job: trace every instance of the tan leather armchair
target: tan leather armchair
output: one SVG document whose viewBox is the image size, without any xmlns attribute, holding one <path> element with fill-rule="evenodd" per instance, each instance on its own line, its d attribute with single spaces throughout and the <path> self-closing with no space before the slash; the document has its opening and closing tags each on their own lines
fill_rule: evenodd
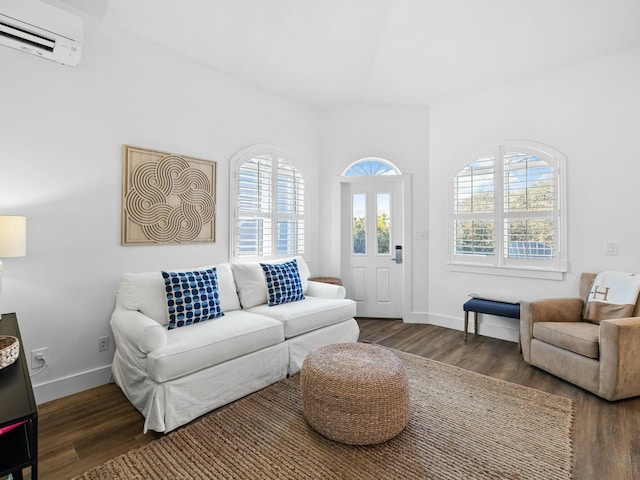
<svg viewBox="0 0 640 480">
<path fill-rule="evenodd" d="M 583 272 L 580 283 L 580 298 L 567 298 L 547 299 L 531 302 L 521 302 L 521 312 L 520 335 L 524 360 L 531 364 L 608 400 L 617 400 L 640 395 L 640 302 L 636 303 L 634 317 L 611 320 L 601 320 L 599 324 L 583 320 L 582 315 L 595 275 Z"/>
</svg>

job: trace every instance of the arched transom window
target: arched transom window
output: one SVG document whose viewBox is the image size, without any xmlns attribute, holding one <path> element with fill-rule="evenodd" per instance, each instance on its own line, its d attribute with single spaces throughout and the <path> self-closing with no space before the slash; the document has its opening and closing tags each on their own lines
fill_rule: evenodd
<svg viewBox="0 0 640 480">
<path fill-rule="evenodd" d="M 355 162 L 345 169 L 342 176 L 369 176 L 392 175 L 398 175 L 402 173 L 389 161 L 379 158 L 367 158 Z"/>
</svg>

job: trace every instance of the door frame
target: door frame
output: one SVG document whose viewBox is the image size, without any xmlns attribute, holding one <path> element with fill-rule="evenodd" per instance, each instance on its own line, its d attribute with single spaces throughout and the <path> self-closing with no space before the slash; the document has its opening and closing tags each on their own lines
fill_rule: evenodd
<svg viewBox="0 0 640 480">
<path fill-rule="evenodd" d="M 357 183 L 379 183 L 397 182 L 401 183 L 402 209 L 402 216 L 403 224 L 401 233 L 403 249 L 403 259 L 401 276 L 402 280 L 401 290 L 402 316 L 403 321 L 411 313 L 412 287 L 412 241 L 409 223 L 412 217 L 411 190 L 411 174 L 406 174 L 396 175 L 364 176 L 350 177 L 341 176 L 337 177 L 336 188 L 338 195 L 336 217 L 339 221 L 338 236 L 338 252 L 340 273 L 343 277 L 347 267 L 348 259 L 343 258 L 343 250 L 342 245 L 343 235 L 351 235 L 351 229 L 347 230 L 343 227 L 342 209 L 343 195 L 343 185 Z"/>
</svg>

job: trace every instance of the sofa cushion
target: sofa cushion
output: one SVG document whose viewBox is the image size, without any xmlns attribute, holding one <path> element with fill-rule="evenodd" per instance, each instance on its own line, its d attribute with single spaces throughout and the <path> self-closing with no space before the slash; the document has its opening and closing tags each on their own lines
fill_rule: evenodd
<svg viewBox="0 0 640 480">
<path fill-rule="evenodd" d="M 587 322 L 537 322 L 533 324 L 533 337 L 539 340 L 569 351 L 595 359 L 599 359 L 599 325 Z"/>
<path fill-rule="evenodd" d="M 216 267 L 209 269 L 187 272 L 161 272 L 164 279 L 169 321 L 168 328 L 171 329 L 191 325 L 202 321 L 211 320 L 224 315 L 220 305 L 217 278 L 217 272 Z"/>
<path fill-rule="evenodd" d="M 147 370 L 150 378 L 157 382 L 162 382 L 180 377 L 268 347 L 284 341 L 284 329 L 281 323 L 273 319 L 239 310 L 229 312 L 224 316 L 210 321 L 198 323 L 185 328 L 167 330 L 167 345 L 150 353 L 147 358 Z"/>
<path fill-rule="evenodd" d="M 162 325 L 168 325 L 169 321 L 167 307 L 164 280 L 160 271 L 149 272 L 129 273 L 121 274 L 118 299 L 122 307 L 128 310 L 136 310 L 153 319 Z M 220 305 L 223 311 L 226 312 L 241 309 L 238 297 L 231 267 L 229 263 L 216 264 Z M 214 267 L 214 264 L 209 266 L 197 267 L 189 269 L 181 269 L 176 271 L 200 270 Z"/>
<path fill-rule="evenodd" d="M 263 270 L 261 266 L 258 262 L 250 262 L 246 263 L 235 263 L 231 266 L 236 284 L 238 296 L 241 304 L 244 309 L 267 303 L 267 290 L 265 278 Z M 298 266 L 301 283 L 302 283 L 303 293 L 307 293 L 308 283 L 310 272 L 306 263 L 300 255 L 292 258 L 281 259 L 270 261 L 271 264 L 281 264 L 295 259 Z"/>
<path fill-rule="evenodd" d="M 253 307 L 248 311 L 276 319 L 284 324 L 284 332 L 285 338 L 291 338 L 317 329 L 353 318 L 356 314 L 356 303 L 348 299 L 329 299 L 306 296 L 304 300 L 270 307 L 266 304 Z"/>
<path fill-rule="evenodd" d="M 305 299 L 303 290 L 296 260 L 294 258 L 292 261 L 279 264 L 268 264 L 260 263 L 264 273 L 267 289 L 267 295 L 268 305 L 273 306 Z"/>
<path fill-rule="evenodd" d="M 223 263 L 215 265 L 217 271 L 218 285 L 220 297 L 220 305 L 223 311 L 226 312 L 242 309 L 240 303 L 237 293 L 231 265 L 228 263 Z"/>
</svg>

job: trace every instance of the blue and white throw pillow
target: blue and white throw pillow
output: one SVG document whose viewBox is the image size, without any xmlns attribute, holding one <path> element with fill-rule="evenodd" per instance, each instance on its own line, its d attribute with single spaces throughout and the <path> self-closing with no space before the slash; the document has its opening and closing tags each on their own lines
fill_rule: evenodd
<svg viewBox="0 0 640 480">
<path fill-rule="evenodd" d="M 182 272 L 161 272 L 164 279 L 169 319 L 168 330 L 219 317 L 224 315 L 220 307 L 216 267 L 202 271 Z"/>
<path fill-rule="evenodd" d="M 268 305 L 273 306 L 305 299 L 297 262 L 295 259 L 288 262 L 277 264 L 260 264 L 263 270 L 265 276 L 267 287 Z"/>
</svg>

